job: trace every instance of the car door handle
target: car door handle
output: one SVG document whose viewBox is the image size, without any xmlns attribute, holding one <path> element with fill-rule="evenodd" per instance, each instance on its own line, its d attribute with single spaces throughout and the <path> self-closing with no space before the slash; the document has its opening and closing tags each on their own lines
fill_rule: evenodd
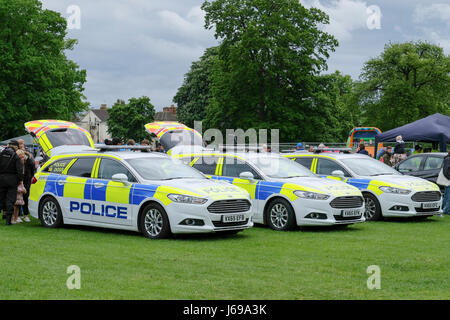
<svg viewBox="0 0 450 320">
<path fill-rule="evenodd" d="M 101 183 L 94 183 L 94 187 L 97 188 L 101 188 L 105 186 L 105 184 Z"/>
<path fill-rule="evenodd" d="M 61 186 L 65 184 L 67 182 L 63 180 L 58 180 L 57 184 L 58 182 L 58 186 L 59 184 Z"/>
</svg>

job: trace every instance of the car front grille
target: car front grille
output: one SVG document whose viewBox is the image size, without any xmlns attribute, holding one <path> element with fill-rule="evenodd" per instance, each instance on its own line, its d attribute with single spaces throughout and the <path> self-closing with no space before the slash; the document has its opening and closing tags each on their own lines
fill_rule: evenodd
<svg viewBox="0 0 450 320">
<path fill-rule="evenodd" d="M 234 213 L 245 212 L 249 210 L 251 205 L 249 201 L 244 199 L 239 199 L 235 200 L 221 200 L 213 202 L 213 203 L 207 208 L 210 213 L 217 214 L 225 214 Z"/>
<path fill-rule="evenodd" d="M 334 215 L 335 220 L 338 221 L 345 221 L 356 220 L 361 219 L 362 215 L 358 216 L 349 217 L 345 217 L 338 215 Z"/>
<path fill-rule="evenodd" d="M 441 197 L 441 193 L 438 191 L 426 191 L 424 192 L 418 192 L 414 194 L 411 198 L 413 201 L 418 202 L 427 202 L 440 201 Z"/>
<path fill-rule="evenodd" d="M 219 227 L 230 227 L 243 226 L 247 224 L 249 220 L 250 219 L 246 219 L 245 221 L 238 222 L 226 223 L 219 221 L 212 221 L 213 225 L 218 228 Z"/>
<path fill-rule="evenodd" d="M 351 196 L 347 197 L 339 197 L 330 202 L 331 207 L 339 209 L 352 208 L 358 208 L 362 206 L 363 206 L 364 201 L 362 197 L 354 196 Z"/>
</svg>

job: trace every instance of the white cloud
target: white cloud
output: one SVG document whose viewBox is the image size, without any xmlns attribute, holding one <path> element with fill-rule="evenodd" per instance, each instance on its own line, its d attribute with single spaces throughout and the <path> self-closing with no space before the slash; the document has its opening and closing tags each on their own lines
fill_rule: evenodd
<svg viewBox="0 0 450 320">
<path fill-rule="evenodd" d="M 426 6 L 424 5 L 418 5 L 415 10 L 413 16 L 414 22 L 419 23 L 427 22 L 435 20 L 439 20 L 445 23 L 450 27 L 450 4 L 438 3 L 434 3 Z"/>
<path fill-rule="evenodd" d="M 367 29 L 367 21 L 368 17 L 367 10 L 369 6 L 366 2 L 359 0 L 334 0 L 327 4 L 323 4 L 323 1 L 317 0 L 299 0 L 306 8 L 315 7 L 323 11 L 330 16 L 330 24 L 325 27 L 324 31 L 334 35 L 339 41 L 347 41 L 352 39 L 352 33 L 357 30 L 363 29 Z"/>
<path fill-rule="evenodd" d="M 450 52 L 450 4 L 439 3 L 435 3 L 427 6 L 423 5 L 417 5 L 413 14 L 413 21 L 416 25 L 416 27 L 419 31 L 421 36 L 426 39 L 443 47 L 445 52 Z"/>
</svg>

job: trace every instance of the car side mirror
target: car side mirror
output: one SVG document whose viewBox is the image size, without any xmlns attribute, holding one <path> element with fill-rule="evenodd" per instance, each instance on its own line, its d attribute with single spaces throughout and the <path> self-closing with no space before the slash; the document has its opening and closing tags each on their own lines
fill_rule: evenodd
<svg viewBox="0 0 450 320">
<path fill-rule="evenodd" d="M 124 185 L 128 185 L 131 183 L 128 181 L 128 177 L 125 174 L 121 173 L 117 173 L 119 174 L 115 174 L 112 176 L 112 180 L 116 182 L 120 182 L 124 184 Z"/>
<path fill-rule="evenodd" d="M 254 180 L 254 176 L 251 172 L 245 171 L 247 172 L 241 172 L 239 176 L 239 178 L 245 180 L 250 180 L 248 181 Z"/>
<path fill-rule="evenodd" d="M 340 170 L 336 170 L 332 172 L 332 176 L 338 177 L 340 178 L 344 178 L 345 176 L 344 172 Z"/>
</svg>

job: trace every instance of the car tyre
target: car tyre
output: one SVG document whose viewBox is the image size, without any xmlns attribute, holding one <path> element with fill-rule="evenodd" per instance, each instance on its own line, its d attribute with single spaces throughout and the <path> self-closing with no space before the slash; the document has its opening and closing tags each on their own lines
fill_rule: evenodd
<svg viewBox="0 0 450 320">
<path fill-rule="evenodd" d="M 285 199 L 277 198 L 271 202 L 267 208 L 266 213 L 266 222 L 269 227 L 274 230 L 279 231 L 288 231 L 294 229 L 296 225 L 295 213 L 291 205 Z"/>
<path fill-rule="evenodd" d="M 170 225 L 169 220 L 165 211 L 159 204 L 155 203 L 151 203 L 145 206 L 140 217 L 140 229 L 144 236 L 150 239 L 159 239 L 168 238 L 171 234 Z"/>
<path fill-rule="evenodd" d="M 57 228 L 63 226 L 63 220 L 62 213 L 61 209 L 57 200 L 52 197 L 47 197 L 40 202 L 39 209 L 39 217 L 42 225 L 47 228 Z"/>
<path fill-rule="evenodd" d="M 365 203 L 365 210 L 364 215 L 367 221 L 378 221 L 382 219 L 381 208 L 379 202 L 375 196 L 369 193 L 364 193 L 363 195 Z"/>
</svg>

